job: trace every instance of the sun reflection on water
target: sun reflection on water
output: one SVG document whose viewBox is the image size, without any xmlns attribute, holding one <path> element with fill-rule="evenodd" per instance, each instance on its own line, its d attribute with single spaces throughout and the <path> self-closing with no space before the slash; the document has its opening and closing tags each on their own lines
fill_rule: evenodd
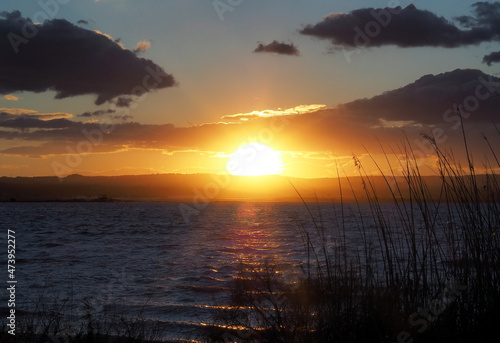
<svg viewBox="0 0 500 343">
<path fill-rule="evenodd" d="M 251 272 L 262 272 L 265 265 L 274 267 L 276 273 L 282 273 L 286 271 L 290 271 L 292 263 L 287 258 L 287 243 L 279 229 L 271 219 L 268 206 L 262 206 L 262 204 L 248 203 L 242 203 L 237 206 L 235 213 L 234 221 L 230 226 L 230 230 L 225 233 L 229 235 L 227 243 L 227 247 L 233 256 L 233 263 L 237 263 L 244 271 Z"/>
</svg>

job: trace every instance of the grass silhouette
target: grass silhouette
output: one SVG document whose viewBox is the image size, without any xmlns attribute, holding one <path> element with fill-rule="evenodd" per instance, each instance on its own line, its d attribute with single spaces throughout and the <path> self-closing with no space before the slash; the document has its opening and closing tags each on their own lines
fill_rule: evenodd
<svg viewBox="0 0 500 343">
<path fill-rule="evenodd" d="M 495 164 L 483 164 L 486 173 L 477 175 L 463 131 L 467 165 L 464 169 L 450 152 L 443 151 L 431 136 L 423 135 L 433 147 L 437 158 L 437 172 L 441 180 L 439 196 L 432 195 L 421 173 L 418 159 L 407 139 L 398 152 L 399 166 L 389 166 L 390 173 L 383 173 L 379 161 L 373 160 L 393 197 L 390 204 L 380 201 L 370 175 L 355 156 L 354 161 L 363 185 L 367 205 L 357 200 L 352 204 L 343 203 L 343 195 L 350 191 L 356 200 L 355 188 L 340 190 L 340 202 L 331 205 L 337 219 L 332 227 L 324 227 L 320 214 L 314 214 L 307 203 L 303 201 L 313 223 L 313 228 L 299 227 L 307 254 L 307 262 L 300 278 L 292 282 L 281 276 L 273 261 L 264 261 L 259 268 L 242 262 L 234 287 L 231 310 L 217 313 L 207 335 L 207 342 L 484 342 L 496 335 L 497 324 L 500 320 L 500 247 L 498 238 L 500 227 L 500 183 L 495 170 L 500 164 L 494 149 L 485 137 Z M 327 236 L 335 236 L 339 244 L 332 246 Z M 347 220 L 351 231 L 354 217 L 356 232 L 347 232 Z M 358 247 L 348 240 L 357 237 Z M 402 177 L 396 173 L 402 170 Z"/>
</svg>

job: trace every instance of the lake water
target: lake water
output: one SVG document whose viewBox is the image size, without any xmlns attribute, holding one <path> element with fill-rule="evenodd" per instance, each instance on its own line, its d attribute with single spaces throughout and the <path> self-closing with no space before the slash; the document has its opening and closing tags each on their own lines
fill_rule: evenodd
<svg viewBox="0 0 500 343">
<path fill-rule="evenodd" d="M 161 321 L 166 329 L 164 337 L 171 339 L 199 339 L 205 324 L 211 324 L 213 311 L 229 303 L 230 290 L 240 262 L 257 264 L 267 258 L 272 258 L 280 270 L 292 280 L 300 271 L 300 266 L 306 263 L 307 256 L 302 233 L 306 231 L 317 238 L 317 230 L 304 204 L 266 203 L 211 203 L 199 214 L 184 218 L 177 203 L 0 203 L 2 249 L 7 249 L 7 229 L 15 230 L 16 248 L 17 311 L 33 309 L 41 296 L 49 305 L 53 298 L 64 299 L 69 298 L 74 307 L 82 306 L 82 300 L 87 298 L 98 312 L 116 306 L 119 312 L 133 316 L 137 313 L 149 320 Z M 343 224 L 339 223 L 339 205 L 325 204 L 309 204 L 316 220 L 329 229 L 326 232 L 328 248 L 334 250 L 344 238 L 350 251 L 363 250 L 360 232 L 360 217 L 356 210 L 344 209 Z M 363 225 L 368 233 L 373 225 L 368 219 Z M 369 214 L 369 205 L 362 205 L 361 212 Z M 2 307 L 6 307 L 6 293 L 2 292 Z M 346 226 L 347 238 L 337 229 Z M 393 210 L 387 204 L 389 213 Z"/>
</svg>

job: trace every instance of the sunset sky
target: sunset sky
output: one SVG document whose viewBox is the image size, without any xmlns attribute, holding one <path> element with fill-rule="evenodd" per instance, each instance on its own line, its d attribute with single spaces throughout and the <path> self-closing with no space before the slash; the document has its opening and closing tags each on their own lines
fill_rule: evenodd
<svg viewBox="0 0 500 343">
<path fill-rule="evenodd" d="M 254 0 L 73 0 L 3 1 L 0 12 L 0 176 L 107 175 L 166 173 L 225 173 L 230 155 L 238 148 L 252 142 L 264 144 L 279 152 L 283 163 L 280 174 L 301 177 L 324 177 L 337 175 L 338 166 L 348 174 L 355 173 L 354 154 L 371 169 L 369 153 L 378 159 L 384 152 L 397 158 L 404 140 L 410 142 L 422 164 L 431 167 L 435 161 L 432 151 L 420 134 L 429 133 L 446 149 L 453 147 L 459 159 L 462 146 L 459 114 L 461 110 L 471 149 L 478 164 L 493 159 L 482 136 L 487 136 L 493 147 L 500 145 L 500 136 L 495 125 L 500 126 L 500 72 L 500 3 L 467 1 L 418 1 L 413 3 L 396 1 Z"/>
</svg>

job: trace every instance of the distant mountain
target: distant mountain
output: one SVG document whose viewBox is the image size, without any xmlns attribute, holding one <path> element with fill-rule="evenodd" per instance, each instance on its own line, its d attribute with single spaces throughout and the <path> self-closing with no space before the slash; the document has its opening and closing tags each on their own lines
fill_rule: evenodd
<svg viewBox="0 0 500 343">
<path fill-rule="evenodd" d="M 335 179 L 311 179 L 289 178 L 282 176 L 251 177 L 204 174 L 159 174 L 152 175 L 101 177 L 89 177 L 73 175 L 60 179 L 56 177 L 18 177 L 12 178 L 0 177 L 0 201 L 108 201 L 112 200 L 125 201 L 177 201 L 199 203 L 215 201 L 301 201 L 300 196 L 307 201 L 340 201 L 340 186 L 342 190 L 342 200 L 351 201 L 356 198 L 361 201 L 366 200 L 365 188 L 374 189 L 380 201 L 393 199 L 388 187 L 383 177 L 370 177 L 370 184 L 358 177 Z M 441 182 L 437 176 L 423 177 L 431 192 L 438 198 L 440 190 Z M 407 196 L 404 180 L 400 177 L 399 182 L 403 196 Z"/>
</svg>

